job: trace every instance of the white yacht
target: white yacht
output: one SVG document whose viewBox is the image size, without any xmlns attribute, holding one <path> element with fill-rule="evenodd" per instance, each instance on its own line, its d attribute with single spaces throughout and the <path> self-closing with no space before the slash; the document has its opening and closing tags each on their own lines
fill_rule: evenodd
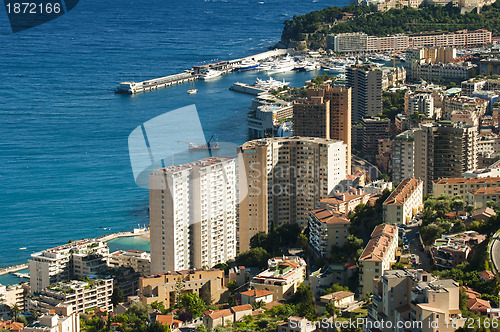
<svg viewBox="0 0 500 332">
<path fill-rule="evenodd" d="M 271 74 L 280 73 L 291 71 L 295 68 L 295 61 L 288 54 L 284 59 L 277 62 L 277 63 L 270 67 L 269 71 L 267 72 Z"/>
<path fill-rule="evenodd" d="M 256 69 L 260 66 L 259 62 L 252 60 L 247 59 L 245 60 L 244 60 L 239 64 L 235 66 L 235 70 L 238 71 L 245 71 L 249 70 Z"/>
<path fill-rule="evenodd" d="M 209 70 L 203 74 L 202 74 L 200 78 L 203 80 L 207 80 L 212 79 L 218 77 L 222 75 L 222 72 L 209 69 L 211 70 Z"/>
</svg>

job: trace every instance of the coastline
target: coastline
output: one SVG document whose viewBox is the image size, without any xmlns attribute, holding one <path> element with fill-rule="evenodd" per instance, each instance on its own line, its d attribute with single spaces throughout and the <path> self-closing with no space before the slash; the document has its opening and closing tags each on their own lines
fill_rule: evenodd
<svg viewBox="0 0 500 332">
<path fill-rule="evenodd" d="M 106 242 L 116 239 L 126 237 L 136 237 L 150 241 L 150 231 L 148 230 L 142 232 L 136 233 L 132 231 L 126 232 L 120 232 L 108 234 L 97 238 L 96 239 L 101 241 Z M 0 268 L 0 276 L 19 271 L 28 268 L 28 263 L 24 263 Z"/>
</svg>

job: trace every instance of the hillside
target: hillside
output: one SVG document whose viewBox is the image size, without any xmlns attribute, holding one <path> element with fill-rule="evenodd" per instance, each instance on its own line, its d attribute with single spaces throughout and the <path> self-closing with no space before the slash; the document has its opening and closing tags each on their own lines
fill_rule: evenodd
<svg viewBox="0 0 500 332">
<path fill-rule="evenodd" d="M 350 32 L 363 32 L 369 35 L 382 36 L 403 33 L 417 33 L 427 31 L 441 31 L 445 32 L 465 29 L 472 30 L 484 28 L 492 31 L 494 36 L 500 35 L 500 0 L 491 5 L 483 7 L 480 13 L 460 13 L 460 8 L 449 5 L 445 6 L 423 6 L 419 9 L 415 9 L 406 7 L 401 9 L 392 9 L 386 12 L 378 12 L 374 6 L 348 6 L 341 8 L 335 6 L 303 15 L 295 16 L 290 20 L 284 22 L 285 26 L 282 35 L 282 43 L 287 44 L 292 40 L 297 41 L 306 40 L 309 47 L 315 49 L 326 46 L 326 35 Z M 355 14 L 355 18 L 342 20 L 343 12 Z"/>
</svg>

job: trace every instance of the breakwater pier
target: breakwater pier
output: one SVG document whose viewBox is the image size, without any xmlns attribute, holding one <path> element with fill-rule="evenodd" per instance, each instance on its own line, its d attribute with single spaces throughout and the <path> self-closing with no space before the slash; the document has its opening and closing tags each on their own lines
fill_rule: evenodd
<svg viewBox="0 0 500 332">
<path fill-rule="evenodd" d="M 2 268 L 0 270 L 0 275 L 4 275 L 12 272 L 16 272 L 28 268 L 28 264 L 26 263 L 22 264 L 20 264 L 13 266 Z"/>
<path fill-rule="evenodd" d="M 213 70 L 221 72 L 221 74 L 226 74 L 232 72 L 237 65 L 247 60 L 262 61 L 269 58 L 286 54 L 290 50 L 282 49 L 273 50 L 242 58 L 226 61 L 222 61 L 201 65 L 193 66 L 191 70 L 186 70 L 182 73 L 162 77 L 139 82 L 130 81 L 122 82 L 115 90 L 116 93 L 134 94 L 142 92 L 150 91 L 169 86 L 188 82 L 198 80 L 203 74 L 209 70 Z"/>
</svg>

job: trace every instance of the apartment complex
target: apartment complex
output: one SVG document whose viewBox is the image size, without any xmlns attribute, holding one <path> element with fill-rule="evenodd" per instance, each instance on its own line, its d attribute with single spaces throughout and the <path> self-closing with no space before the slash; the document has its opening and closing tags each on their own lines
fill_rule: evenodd
<svg viewBox="0 0 500 332">
<path fill-rule="evenodd" d="M 5 286 L 0 283 L 0 304 L 8 305 L 9 307 L 13 307 L 15 304 L 23 313 L 25 308 L 25 297 L 27 294 L 28 288 L 21 285 L 13 285 Z"/>
<path fill-rule="evenodd" d="M 109 253 L 109 248 L 105 243 L 95 239 L 85 239 L 36 253 L 33 253 L 28 263 L 29 267 L 31 293 L 41 292 L 45 288 L 55 283 L 69 280 L 73 278 L 80 278 L 84 277 L 88 274 L 96 274 L 107 266 L 107 257 Z"/>
<path fill-rule="evenodd" d="M 308 137 L 318 137 L 343 141 L 346 145 L 347 149 L 346 159 L 347 161 L 346 170 L 347 174 L 351 174 L 351 89 L 343 87 L 333 87 L 326 85 L 319 88 L 312 88 L 308 89 L 308 95 L 307 99 L 298 99 L 293 103 L 294 135 Z"/>
<path fill-rule="evenodd" d="M 267 232 L 272 225 L 276 227 L 285 223 L 296 223 L 305 228 L 308 222 L 308 213 L 316 207 L 320 199 L 327 197 L 346 176 L 346 145 L 340 141 L 321 138 L 294 137 L 253 140 L 244 144 L 238 149 L 239 186 L 238 247 L 239 253 L 248 250 L 251 237 L 259 232 Z"/>
<path fill-rule="evenodd" d="M 443 194 L 452 197 L 456 196 L 460 196 L 464 197 L 468 193 L 479 189 L 492 188 L 496 188 L 500 187 L 500 177 L 476 177 L 472 178 L 459 177 L 455 178 L 442 178 L 433 182 L 432 194 L 435 198 Z"/>
<path fill-rule="evenodd" d="M 488 202 L 494 202 L 495 206 L 500 204 L 500 189 L 499 187 L 492 188 L 481 188 L 472 190 L 464 196 L 466 203 L 471 205 L 475 208 L 482 208 L 488 206 Z"/>
<path fill-rule="evenodd" d="M 390 119 L 386 118 L 373 117 L 371 118 L 366 118 L 362 119 L 363 130 L 362 143 L 362 148 L 363 154 L 365 159 L 369 160 L 374 161 L 378 151 L 379 140 L 388 140 L 390 136 L 389 137 L 390 123 Z"/>
<path fill-rule="evenodd" d="M 358 191 L 353 191 L 338 193 L 334 193 L 333 195 L 323 199 L 321 199 L 319 205 L 320 209 L 326 209 L 336 213 L 341 214 L 347 217 L 354 210 L 357 205 L 362 204 L 367 204 L 372 196 L 371 194 L 365 193 L 360 190 Z"/>
<path fill-rule="evenodd" d="M 108 264 L 112 267 L 123 267 L 132 268 L 134 271 L 139 273 L 143 276 L 151 274 L 151 257 L 150 253 L 144 251 L 132 250 L 122 251 L 124 250 L 120 250 L 110 254 Z"/>
<path fill-rule="evenodd" d="M 151 273 L 157 273 L 195 268 L 210 267 L 236 257 L 236 194 L 235 163 L 234 159 L 219 157 L 211 157 L 194 162 L 178 166 L 172 166 L 153 171 L 150 177 L 150 214 L 151 244 Z"/>
<path fill-rule="evenodd" d="M 273 301 L 286 300 L 292 297 L 300 284 L 304 282 L 306 275 L 306 264 L 303 258 L 293 256 L 292 257 L 284 256 L 269 259 L 268 264 L 268 269 L 262 272 L 253 278 L 250 283 L 250 286 L 257 290 L 265 290 L 273 292 Z"/>
<path fill-rule="evenodd" d="M 438 280 L 431 273 L 420 270 L 389 270 L 384 273 L 379 280 L 375 280 L 374 293 L 371 306 L 368 311 L 368 320 L 365 326 L 377 326 L 372 322 L 390 321 L 392 327 L 384 329 L 369 328 L 365 331 L 381 331 L 402 332 L 408 329 L 414 331 L 431 332 L 444 331 L 449 332 L 454 331 L 463 324 L 459 307 L 459 284 L 451 279 Z M 452 324 L 452 318 L 457 325 Z"/>
<path fill-rule="evenodd" d="M 429 63 L 425 61 L 413 61 L 407 64 L 407 76 L 410 81 L 416 81 L 423 80 L 433 82 L 460 82 L 469 79 L 474 66 L 468 63 Z"/>
<path fill-rule="evenodd" d="M 71 307 L 72 312 L 81 313 L 85 313 L 87 309 L 101 308 L 111 313 L 113 309 L 111 298 L 113 291 L 113 279 L 89 279 L 85 281 L 77 280 L 73 280 L 54 284 L 44 289 L 38 296 L 34 297 L 28 298 L 28 306 L 30 310 L 38 310 L 44 312 L 48 311 L 62 305 Z"/>
<path fill-rule="evenodd" d="M 210 270 L 187 270 L 163 273 L 139 278 L 139 296 L 142 303 L 146 306 L 156 301 L 164 303 L 165 308 L 173 307 L 176 303 L 176 294 L 189 292 L 196 293 L 202 298 L 211 298 L 215 303 L 219 303 L 226 296 L 228 291 L 224 284 L 224 270 L 212 269 Z"/>
<path fill-rule="evenodd" d="M 327 47 L 336 52 L 374 52 L 395 51 L 402 50 L 406 48 L 412 48 L 457 47 L 479 46 L 491 44 L 492 40 L 492 32 L 482 29 L 473 31 L 464 30 L 441 34 L 437 33 L 423 33 L 419 35 L 398 35 L 379 37 L 373 36 L 369 36 L 364 33 L 346 33 L 327 36 Z"/>
<path fill-rule="evenodd" d="M 414 176 L 414 130 L 408 130 L 396 136 L 393 142 L 392 167 L 393 183 L 399 183 L 408 178 L 413 178 Z"/>
<path fill-rule="evenodd" d="M 382 224 L 377 226 L 376 226 L 371 235 L 371 238 L 368 243 L 358 261 L 360 270 L 359 276 L 360 282 L 360 293 L 363 297 L 368 293 L 373 292 L 373 279 L 381 277 L 385 271 L 390 270 L 392 264 L 396 262 L 395 257 L 398 244 L 398 229 L 396 225 Z"/>
<path fill-rule="evenodd" d="M 442 122 L 427 124 L 422 124 L 420 129 L 416 130 L 414 134 L 415 143 L 414 161 L 414 177 L 421 179 L 424 183 L 424 193 L 431 193 L 433 186 L 433 181 L 441 178 L 450 177 L 460 177 L 463 172 L 475 169 L 477 164 L 477 133 L 475 127 L 463 126 L 447 121 L 440 121 Z"/>
<path fill-rule="evenodd" d="M 340 247 L 344 246 L 347 242 L 347 238 L 349 234 L 350 220 L 342 216 L 338 215 L 327 209 L 318 209 L 310 212 L 309 219 L 309 243 L 310 245 L 318 256 L 326 258 L 331 256 L 331 251 L 333 246 Z"/>
<path fill-rule="evenodd" d="M 401 182 L 398 186 L 384 202 L 383 205 L 383 212 L 384 222 L 392 224 L 408 224 L 415 215 L 423 209 L 423 182 L 418 179 L 409 178 Z"/>
<path fill-rule="evenodd" d="M 365 66 L 354 66 L 346 67 L 346 74 L 347 86 L 351 88 L 352 100 L 352 122 L 361 121 L 363 117 L 374 116 L 382 112 L 382 71 L 373 66 L 363 65 Z"/>
</svg>

